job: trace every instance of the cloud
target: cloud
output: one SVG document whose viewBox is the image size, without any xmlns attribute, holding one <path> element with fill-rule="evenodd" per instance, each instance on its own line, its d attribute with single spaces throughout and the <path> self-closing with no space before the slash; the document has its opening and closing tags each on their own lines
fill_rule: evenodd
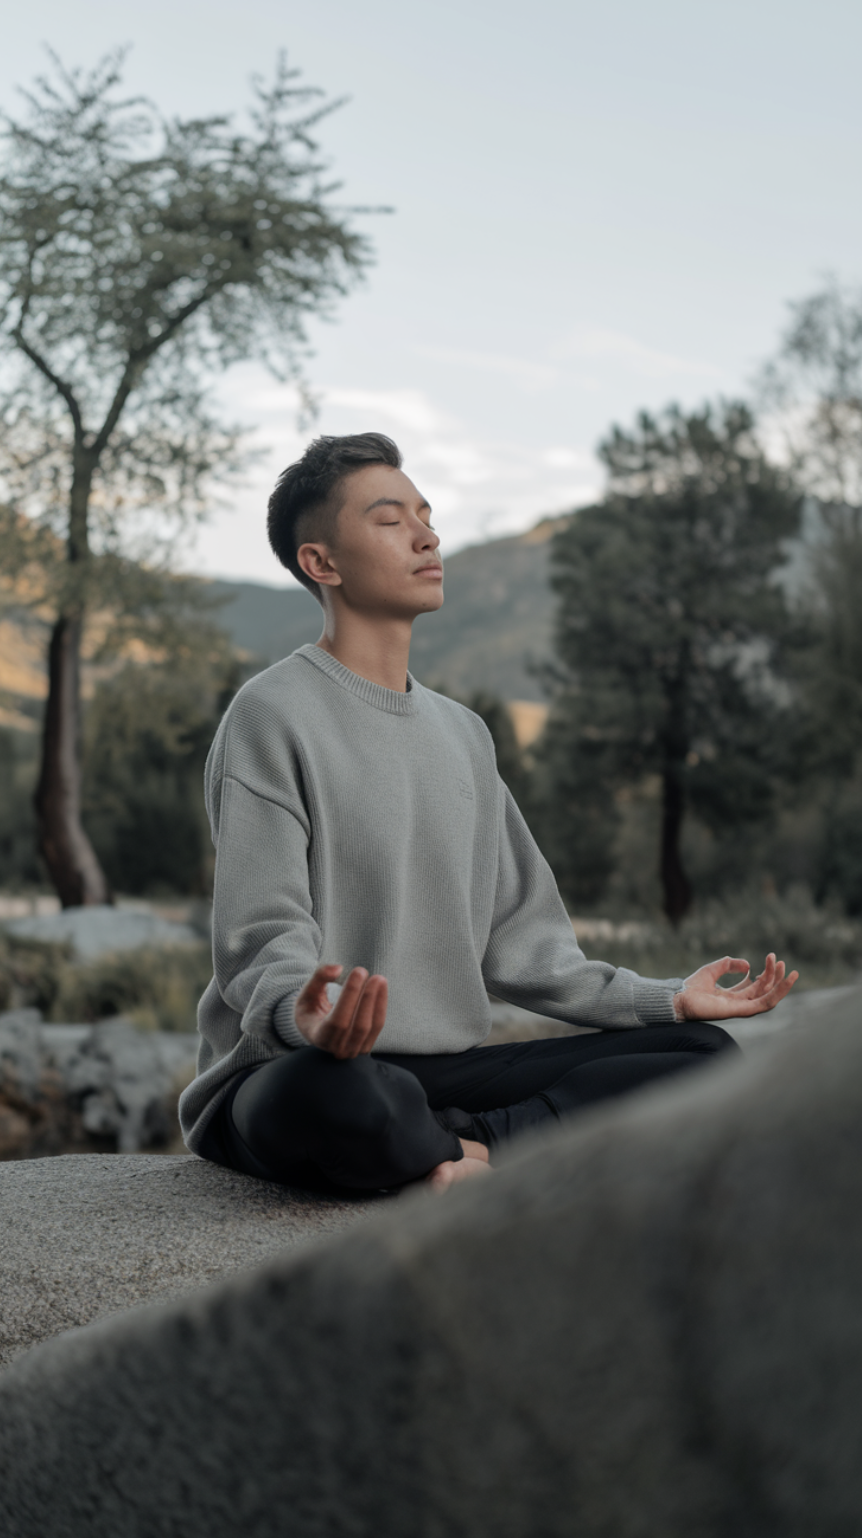
<svg viewBox="0 0 862 1538">
<path fill-rule="evenodd" d="M 723 377 L 723 371 L 713 365 L 697 360 L 683 358 L 648 346 L 635 338 L 610 329 L 595 328 L 574 334 L 553 349 L 554 356 L 563 359 L 585 359 L 606 360 L 620 364 L 642 377 L 653 379 L 665 379 L 673 376 L 696 377 L 716 380 Z"/>
<path fill-rule="evenodd" d="M 292 580 L 276 564 L 266 541 L 264 512 L 269 491 L 278 472 L 300 455 L 309 437 L 321 433 L 348 433 L 377 429 L 395 437 L 404 455 L 405 468 L 431 502 L 444 556 L 470 543 L 528 528 L 541 517 L 592 501 L 599 491 L 603 475 L 593 453 L 580 445 L 541 444 L 480 437 L 426 392 L 416 388 L 358 389 L 334 383 L 318 389 L 320 416 L 312 434 L 301 435 L 296 427 L 297 395 L 290 385 L 275 385 L 265 376 L 251 371 L 224 390 L 226 407 L 257 424 L 251 440 L 265 452 L 234 499 L 233 511 L 217 515 L 200 533 L 195 560 L 198 568 L 212 574 L 275 583 Z"/>
<path fill-rule="evenodd" d="M 382 390 L 340 388 L 336 386 L 317 391 L 326 409 L 340 408 L 350 413 L 380 417 L 409 430 L 421 433 L 431 433 L 445 429 L 447 418 L 431 404 L 424 392 L 414 389 Z"/>
<path fill-rule="evenodd" d="M 488 372 L 509 378 L 530 392 L 555 386 L 560 378 L 560 369 L 549 364 L 501 354 L 427 346 L 419 346 L 415 349 L 418 356 L 434 361 L 451 364 L 456 367 Z"/>
</svg>

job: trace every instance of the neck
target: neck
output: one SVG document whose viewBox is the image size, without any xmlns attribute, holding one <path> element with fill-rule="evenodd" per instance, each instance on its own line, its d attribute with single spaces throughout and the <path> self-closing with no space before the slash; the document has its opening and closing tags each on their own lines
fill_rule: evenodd
<svg viewBox="0 0 862 1538">
<path fill-rule="evenodd" d="M 406 692 L 412 624 L 412 618 L 368 616 L 333 605 L 327 608 L 323 632 L 317 644 L 351 671 L 370 681 L 397 692 Z"/>
</svg>

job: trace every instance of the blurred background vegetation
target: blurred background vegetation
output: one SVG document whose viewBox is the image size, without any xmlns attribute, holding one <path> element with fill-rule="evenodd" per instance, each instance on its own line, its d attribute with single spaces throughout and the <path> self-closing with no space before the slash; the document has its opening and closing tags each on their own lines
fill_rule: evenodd
<svg viewBox="0 0 862 1538">
<path fill-rule="evenodd" d="M 862 967 L 862 297 L 832 285 L 791 307 L 790 324 L 748 401 L 714 401 L 687 415 L 675 406 L 610 430 L 600 448 L 608 483 L 597 505 L 544 518 L 528 531 L 460 551 L 446 563 L 446 606 L 416 623 L 411 667 L 420 681 L 464 701 L 484 718 L 496 742 L 499 768 L 552 867 L 589 952 L 658 976 L 681 972 L 722 951 L 760 958 L 776 947 L 807 984 L 845 981 Z M 174 468 L 198 445 L 178 487 L 150 462 L 137 503 L 122 492 L 141 455 L 140 436 L 117 437 L 100 474 L 120 491 L 92 502 L 106 528 L 86 549 L 86 599 L 63 584 L 72 546 L 41 482 L 23 480 L 42 466 L 48 441 L 57 466 L 71 450 L 43 372 L 23 418 L 6 413 L 5 458 L 19 467 L 20 494 L 0 508 L 0 891 L 9 895 L 49 891 L 34 812 L 46 698 L 62 701 L 48 675 L 49 641 L 75 630 L 68 682 L 71 780 L 98 890 L 158 901 L 206 902 L 212 886 L 212 849 L 201 796 L 204 761 L 218 721 L 242 680 L 320 633 L 320 610 L 307 592 L 183 577 L 119 539 L 120 514 L 162 504 L 199 513 L 206 477 L 235 466 L 235 439 L 206 418 L 194 378 L 166 377 L 158 450 Z M 187 1024 L 207 970 L 206 955 L 75 965 L 61 947 L 35 952 L 6 938 L 0 956 L 0 1007 L 33 1002 L 55 1020 L 133 1011 L 143 1026 Z M 266 157 L 279 144 L 278 176 L 298 176 L 285 147 L 304 129 L 291 118 L 296 94 L 282 77 L 263 102 L 260 176 L 276 174 Z M 312 310 L 336 284 L 334 259 L 362 268 L 367 246 L 329 218 L 321 202 L 320 271 L 302 304 Z M 271 229 L 245 210 L 260 267 L 242 272 L 251 305 L 269 261 L 287 261 Z M 78 364 L 63 292 L 37 288 L 24 261 L 25 306 L 60 305 L 56 346 Z M 210 303 L 212 253 L 188 249 L 181 204 L 172 283 L 201 264 L 201 304 Z M 141 312 L 117 289 L 116 335 L 134 351 Z M 9 181 L 21 208 L 21 251 L 37 213 Z M 286 297 L 283 317 L 289 352 L 302 318 Z M 149 276 L 152 304 L 165 307 L 166 280 L 161 266 Z M 211 150 L 185 125 L 204 181 Z M 243 357 L 242 329 L 233 311 L 224 323 Z M 28 362 L 21 324 L 4 338 Z M 37 195 L 48 170 L 28 170 Z"/>
<path fill-rule="evenodd" d="M 458 552 L 449 563 L 443 614 L 418 620 L 413 669 L 422 682 L 456 696 L 484 718 L 496 742 L 499 767 L 551 864 L 572 914 L 609 920 L 611 928 L 587 928 L 586 951 L 662 976 L 685 970 L 710 953 L 783 949 L 808 984 L 845 981 L 860 969 L 862 939 L 862 511 L 836 495 L 838 457 L 843 488 L 852 481 L 862 386 L 854 396 L 845 379 L 844 445 L 836 457 L 834 411 L 825 429 L 822 397 L 810 405 L 807 434 L 775 461 L 765 453 L 752 405 L 719 403 L 687 416 L 674 409 L 610 433 L 603 447 L 609 486 L 602 503 L 540 522 L 529 531 Z M 114 892 L 158 900 L 207 898 L 213 854 L 200 791 L 205 757 L 218 720 L 240 682 L 320 631 L 319 609 L 305 592 L 191 581 L 145 571 L 136 602 L 94 616 L 84 670 L 83 806 L 87 829 Z M 40 669 L 39 609 L 12 579 L 2 583 L 5 670 L 0 676 L 0 886 L 7 893 L 45 891 L 32 808 L 44 674 Z M 16 989 L 58 1018 L 115 1004 L 161 1025 L 186 1016 L 171 969 L 145 986 L 146 960 L 125 993 L 108 965 L 85 973 L 57 955 L 39 982 Z M 831 291 L 798 307 L 808 323 L 826 307 L 862 322 L 862 303 Z M 767 375 L 773 400 L 779 367 L 796 356 L 793 330 Z M 833 462 L 824 473 L 818 434 L 828 432 Z"/>
<path fill-rule="evenodd" d="M 801 453 L 777 466 L 763 454 L 752 407 L 722 403 L 686 417 L 674 410 L 610 434 L 603 450 L 609 470 L 608 496 L 596 506 L 543 521 L 530 531 L 459 552 L 449 561 L 443 615 L 418 621 L 413 669 L 422 682 L 457 697 L 482 716 L 495 739 L 499 768 L 554 870 L 570 911 L 584 923 L 586 952 L 657 976 L 686 972 L 709 954 L 761 955 L 778 946 L 810 986 L 848 981 L 862 966 L 862 524 L 859 507 L 822 497 Z M 320 631 L 319 610 L 307 593 L 149 575 L 146 600 L 95 619 L 85 666 L 83 807 L 88 831 L 114 892 L 160 901 L 205 900 L 212 887 L 212 849 L 202 801 L 203 763 L 218 720 L 241 681 Z M 53 1020 L 131 1011 L 142 1025 L 187 1026 L 208 965 L 183 955 L 155 967 L 153 958 L 75 965 L 59 948 L 41 958 L 8 942 L 0 964 L 9 1001 L 37 1003 Z M 8 656 L 35 661 L 1 676 L 0 781 L 0 886 L 7 893 L 45 891 L 32 811 L 43 678 L 38 667 L 38 613 L 7 580 L 2 621 Z"/>
</svg>

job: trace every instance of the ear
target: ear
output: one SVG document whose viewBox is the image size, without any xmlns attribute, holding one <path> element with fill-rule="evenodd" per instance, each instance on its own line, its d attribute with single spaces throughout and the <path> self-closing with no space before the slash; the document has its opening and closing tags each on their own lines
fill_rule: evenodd
<svg viewBox="0 0 862 1538">
<path fill-rule="evenodd" d="M 296 558 L 300 567 L 312 580 L 325 585 L 334 586 L 341 585 L 342 579 L 332 562 L 328 547 L 324 544 L 305 543 L 298 547 Z"/>
</svg>

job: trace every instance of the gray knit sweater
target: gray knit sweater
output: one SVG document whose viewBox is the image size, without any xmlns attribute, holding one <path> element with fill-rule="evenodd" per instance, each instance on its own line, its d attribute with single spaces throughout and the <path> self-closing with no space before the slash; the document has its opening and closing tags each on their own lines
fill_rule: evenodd
<svg viewBox="0 0 862 1538">
<path fill-rule="evenodd" d="M 305 1044 L 292 1015 L 298 993 L 319 963 L 336 962 L 386 975 L 390 987 L 387 1022 L 376 1046 L 381 1050 L 408 1053 L 458 1052 L 483 1042 L 492 1024 L 487 993 L 564 1021 L 618 1030 L 674 1021 L 672 997 L 682 980 L 651 980 L 602 962 L 584 959 L 551 872 L 497 771 L 492 738 L 478 715 L 408 678 L 407 692 L 392 691 L 356 675 L 312 643 L 248 682 L 236 695 L 218 729 L 206 766 L 206 803 L 217 853 L 213 921 L 214 976 L 199 1005 L 199 1072 L 179 1102 L 185 1142 L 193 1151 L 235 1072 Z"/>
</svg>

